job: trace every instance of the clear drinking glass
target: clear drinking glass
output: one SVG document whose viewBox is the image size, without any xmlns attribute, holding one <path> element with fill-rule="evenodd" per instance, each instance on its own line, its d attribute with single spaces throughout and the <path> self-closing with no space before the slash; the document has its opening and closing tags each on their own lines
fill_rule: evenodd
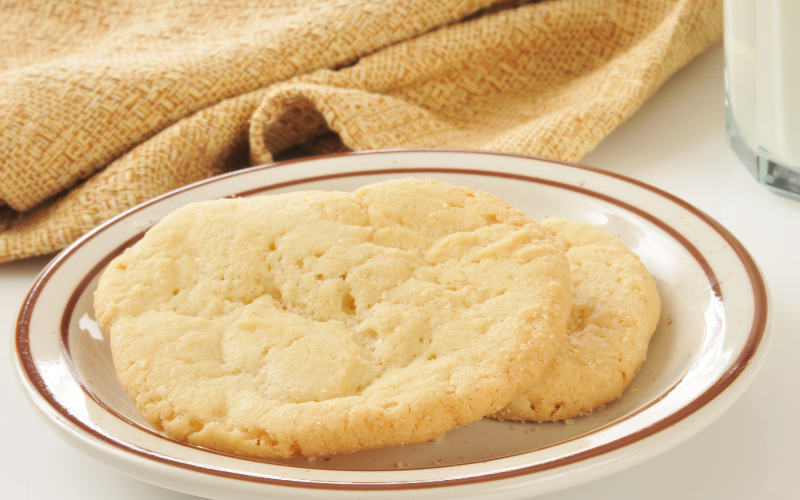
<svg viewBox="0 0 800 500">
<path fill-rule="evenodd" d="M 800 199 L 800 0 L 724 0 L 724 35 L 727 135 L 730 146 L 758 180 L 780 194 Z"/>
</svg>

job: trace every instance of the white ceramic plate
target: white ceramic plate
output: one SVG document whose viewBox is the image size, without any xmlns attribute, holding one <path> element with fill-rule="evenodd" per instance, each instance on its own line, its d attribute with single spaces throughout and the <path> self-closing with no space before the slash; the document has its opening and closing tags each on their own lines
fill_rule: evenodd
<svg viewBox="0 0 800 500">
<path fill-rule="evenodd" d="M 751 381 L 764 357 L 771 329 L 769 297 L 761 273 L 742 245 L 722 227 L 689 204 L 657 189 L 619 175 L 583 166 L 520 156 L 463 151 L 420 150 L 347 154 L 248 169 L 194 184 L 140 205 L 99 227 L 61 253 L 37 278 L 20 312 L 14 337 L 18 378 L 33 405 L 58 434 L 79 449 L 131 476 L 168 488 L 211 498 L 350 498 L 361 493 L 378 498 L 527 498 L 585 482 L 636 464 L 670 448 L 702 429 L 729 407 Z M 163 216 L 190 202 L 230 196 L 259 196 L 306 189 L 351 190 L 366 184 L 410 175 L 430 177 L 495 193 L 537 219 L 553 216 L 584 220 L 618 236 L 641 257 L 657 281 L 663 304 L 661 321 L 651 343 L 645 365 L 621 399 L 573 423 L 517 424 L 486 419 L 447 434 L 445 440 L 325 458 L 278 461 L 243 459 L 174 441 L 153 430 L 140 418 L 116 378 L 107 341 L 93 321 L 92 297 L 98 275 L 109 261 Z"/>
</svg>

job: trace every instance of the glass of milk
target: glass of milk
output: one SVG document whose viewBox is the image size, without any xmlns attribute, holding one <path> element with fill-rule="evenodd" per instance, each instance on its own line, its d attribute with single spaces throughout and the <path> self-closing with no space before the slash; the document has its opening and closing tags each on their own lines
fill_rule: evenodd
<svg viewBox="0 0 800 500">
<path fill-rule="evenodd" d="M 727 128 L 728 141 L 731 147 L 759 181 L 781 194 L 800 199 L 800 0 L 724 0 L 724 37 Z"/>
</svg>

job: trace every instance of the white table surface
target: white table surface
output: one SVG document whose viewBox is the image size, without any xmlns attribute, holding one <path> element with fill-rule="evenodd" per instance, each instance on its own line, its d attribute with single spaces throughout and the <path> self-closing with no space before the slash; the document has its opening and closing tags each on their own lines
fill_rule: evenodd
<svg viewBox="0 0 800 500">
<path fill-rule="evenodd" d="M 765 274 L 774 305 L 774 333 L 769 355 L 760 373 L 747 391 L 722 417 L 687 441 L 646 462 L 606 478 L 538 498 L 545 500 L 639 500 L 684 499 L 769 500 L 800 499 L 800 425 L 795 421 L 800 413 L 800 258 L 800 202 L 778 197 L 757 183 L 726 145 L 724 128 L 723 53 L 721 44 L 707 51 L 667 82 L 631 119 L 616 130 L 581 162 L 623 174 L 659 187 L 695 205 L 728 228 L 746 246 Z M 81 454 L 59 439 L 29 407 L 11 370 L 11 343 L 8 337 L 0 346 L 0 499 L 132 499 L 171 500 L 196 498 L 137 481 Z M 44 257 L 0 266 L 0 330 L 10 336 L 13 321 L 27 288 L 50 258 Z"/>
</svg>

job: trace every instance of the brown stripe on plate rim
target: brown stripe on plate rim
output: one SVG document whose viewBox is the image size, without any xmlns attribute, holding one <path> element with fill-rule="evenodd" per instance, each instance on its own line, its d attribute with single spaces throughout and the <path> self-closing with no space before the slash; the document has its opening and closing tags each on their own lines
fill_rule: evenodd
<svg viewBox="0 0 800 500">
<path fill-rule="evenodd" d="M 250 168 L 199 182 L 160 196 L 115 217 L 88 234 L 60 255 L 39 277 L 24 301 L 17 329 L 17 343 L 18 357 L 29 379 L 49 404 L 95 438 L 149 459 L 183 468 L 225 477 L 278 485 L 314 488 L 367 490 L 372 489 L 409 489 L 447 486 L 502 479 L 552 469 L 604 454 L 636 442 L 676 423 L 698 410 L 731 384 L 753 357 L 765 331 L 767 314 L 767 299 L 765 286 L 755 263 L 740 242 L 714 220 L 691 205 L 659 189 L 621 175 L 586 166 L 553 160 L 512 154 L 479 152 L 479 153 L 539 160 L 602 174 L 645 188 L 670 200 L 691 212 L 710 225 L 731 245 L 743 264 L 751 280 L 755 301 L 754 319 L 747 343 L 734 364 L 711 388 L 677 412 L 651 426 L 597 448 L 540 464 L 531 465 L 511 470 L 457 478 L 409 482 L 353 483 L 312 481 L 254 476 L 191 463 L 133 447 L 129 444 L 88 427 L 58 402 L 41 379 L 30 356 L 27 336 L 31 312 L 42 288 L 67 256 L 99 232 L 127 216 L 163 199 L 226 177 L 313 159 L 291 160 L 283 163 Z M 562 187 L 596 197 L 617 205 L 623 204 L 639 215 L 651 219 L 650 215 L 636 208 L 602 194 L 549 180 L 512 174 L 477 170 L 420 168 L 422 169 L 392 169 L 350 172 L 346 174 L 333 174 L 341 177 L 396 172 L 411 173 L 415 171 L 494 175 Z M 399 150 L 387 152 L 366 152 L 329 155 L 325 157 L 337 156 L 407 152 L 436 153 L 436 150 Z M 307 178 L 301 181 L 291 181 L 290 185 L 310 181 L 314 178 Z M 719 293 L 719 285 L 715 277 L 712 286 Z M 475 153 L 474 151 L 448 150 L 448 152 Z M 274 189 L 287 183 L 280 183 L 270 188 Z M 252 189 L 238 194 L 247 195 Z M 671 235 L 673 230 L 670 226 L 666 226 Z"/>
</svg>

